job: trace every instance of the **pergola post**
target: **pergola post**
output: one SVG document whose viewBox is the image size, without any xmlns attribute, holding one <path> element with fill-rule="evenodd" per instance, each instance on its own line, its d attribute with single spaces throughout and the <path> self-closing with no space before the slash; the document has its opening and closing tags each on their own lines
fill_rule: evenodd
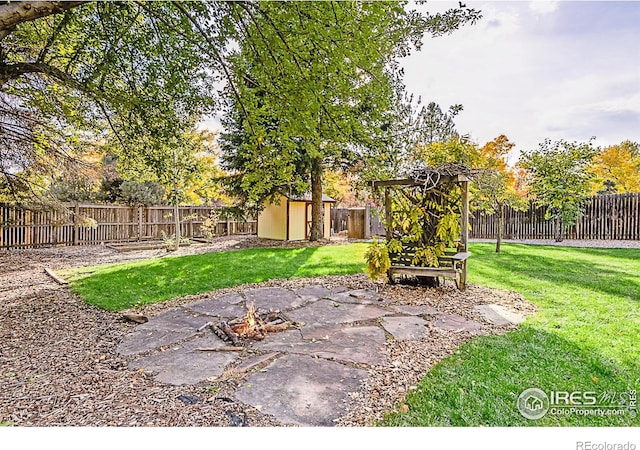
<svg viewBox="0 0 640 450">
<path fill-rule="evenodd" d="M 461 244 L 460 252 L 468 252 L 469 226 L 469 181 L 462 181 L 461 184 Z M 467 262 L 465 259 L 462 263 L 462 270 L 460 282 L 460 290 L 466 290 L 467 270 Z"/>
<path fill-rule="evenodd" d="M 390 187 L 385 187 L 385 225 L 386 237 L 387 241 L 391 240 L 392 236 L 391 230 L 392 220 L 392 209 L 390 191 Z"/>
</svg>

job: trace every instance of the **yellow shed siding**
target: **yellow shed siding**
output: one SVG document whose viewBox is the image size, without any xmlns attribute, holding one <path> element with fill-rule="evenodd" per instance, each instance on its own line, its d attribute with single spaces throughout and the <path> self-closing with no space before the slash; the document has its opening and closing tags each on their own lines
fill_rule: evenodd
<svg viewBox="0 0 640 450">
<path fill-rule="evenodd" d="M 268 239 L 286 240 L 287 208 L 287 199 L 281 196 L 279 204 L 272 203 L 268 203 L 258 217 L 258 237 Z"/>
<path fill-rule="evenodd" d="M 329 239 L 331 235 L 331 203 L 326 202 L 325 204 L 324 202 L 324 238 Z"/>
<path fill-rule="evenodd" d="M 306 203 L 291 201 L 289 205 L 289 240 L 306 240 Z"/>
<path fill-rule="evenodd" d="M 290 240 L 294 241 L 307 239 L 307 220 L 311 220 L 311 212 L 310 203 L 303 201 L 288 200 L 283 196 L 279 196 L 280 204 L 268 203 L 258 217 L 258 237 L 262 238 L 280 240 Z M 331 208 L 332 204 L 329 202 L 323 202 L 324 212 L 324 238 L 329 239 L 331 235 Z"/>
</svg>

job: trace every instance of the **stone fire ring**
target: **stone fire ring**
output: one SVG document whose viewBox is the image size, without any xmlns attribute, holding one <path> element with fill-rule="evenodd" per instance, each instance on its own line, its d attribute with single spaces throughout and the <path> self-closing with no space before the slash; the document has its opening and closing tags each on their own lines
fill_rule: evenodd
<svg viewBox="0 0 640 450">
<path fill-rule="evenodd" d="M 330 426 L 350 408 L 352 394 L 361 390 L 370 367 L 387 363 L 385 342 L 388 335 L 395 339 L 418 340 L 427 332 L 427 323 L 445 330 L 478 332 L 484 325 L 458 316 L 438 315 L 436 310 L 428 306 L 392 306 L 377 293 L 365 290 L 330 289 L 317 285 L 295 290 L 273 287 L 253 289 L 206 299 L 161 313 L 140 325 L 119 344 L 118 353 L 130 357 L 129 368 L 151 372 L 157 381 L 173 385 L 195 385 L 219 376 L 230 366 L 243 376 L 243 382 L 235 394 L 237 400 L 273 416 L 284 424 L 308 426 Z M 264 340 L 250 343 L 249 347 L 255 355 L 238 363 L 240 352 L 196 350 L 200 348 L 217 348 L 229 345 L 209 330 L 199 331 L 208 322 L 242 317 L 252 302 L 260 312 L 281 311 L 297 323 L 299 327 L 268 335 Z"/>
</svg>

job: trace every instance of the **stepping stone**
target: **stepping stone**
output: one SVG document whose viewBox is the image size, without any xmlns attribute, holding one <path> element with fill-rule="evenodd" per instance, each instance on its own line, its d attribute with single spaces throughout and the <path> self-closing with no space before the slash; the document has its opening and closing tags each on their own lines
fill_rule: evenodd
<svg viewBox="0 0 640 450">
<path fill-rule="evenodd" d="M 385 299 L 377 293 L 367 290 L 361 289 L 359 290 L 353 290 L 341 292 L 342 293 L 333 294 L 327 298 L 337 302 L 343 303 L 364 304 L 384 304 Z"/>
<path fill-rule="evenodd" d="M 320 285 L 314 285 L 308 286 L 293 291 L 299 296 L 306 302 L 319 300 L 319 299 L 327 297 L 331 294 L 331 290 Z"/>
<path fill-rule="evenodd" d="M 288 316 L 296 322 L 302 322 L 309 326 L 346 323 L 378 318 L 388 314 L 388 311 L 378 307 L 370 305 L 365 305 L 341 303 L 328 300 L 321 300 L 289 313 Z"/>
<path fill-rule="evenodd" d="M 335 294 L 347 291 L 350 290 L 345 286 L 338 286 L 331 289 L 332 296 L 334 294 Z"/>
<path fill-rule="evenodd" d="M 399 313 L 416 316 L 419 315 L 433 315 L 438 314 L 438 310 L 436 308 L 426 305 L 422 306 L 404 305 L 394 305 L 390 307 L 395 311 Z"/>
<path fill-rule="evenodd" d="M 300 333 L 291 333 L 280 336 L 272 336 L 273 339 L 263 341 L 255 347 L 264 350 L 270 350 L 309 355 L 346 362 L 361 363 L 372 365 L 379 365 L 386 362 L 385 343 L 385 334 L 379 327 L 369 326 L 365 327 L 346 327 L 336 328 L 326 334 L 324 338 L 316 340 L 309 340 L 301 339 Z M 327 328 L 323 328 L 326 333 Z"/>
<path fill-rule="evenodd" d="M 215 352 L 195 351 L 199 347 L 222 347 L 227 345 L 213 334 L 209 334 L 185 343 L 178 347 L 174 348 L 132 361 L 128 367 L 135 369 L 142 369 L 153 372 L 157 381 L 173 385 L 192 385 L 206 380 L 211 377 L 220 376 L 226 366 L 239 357 L 238 352 Z"/>
<path fill-rule="evenodd" d="M 211 320 L 211 317 L 183 308 L 176 308 L 167 311 L 156 316 L 149 317 L 149 321 L 136 327 L 136 331 L 158 330 L 161 331 L 196 332 L 202 326 Z"/>
<path fill-rule="evenodd" d="M 428 333 L 425 326 L 427 322 L 420 318 L 413 316 L 408 317 L 404 316 L 402 317 L 384 317 L 381 324 L 384 329 L 392 335 L 395 339 L 408 340 L 418 340 Z"/>
<path fill-rule="evenodd" d="M 454 314 L 448 315 L 443 315 L 436 318 L 434 325 L 438 328 L 444 330 L 459 332 L 465 331 L 474 332 L 478 331 L 482 328 L 482 324 L 476 321 L 470 320 L 458 315 Z"/>
<path fill-rule="evenodd" d="M 475 309 L 482 314 L 485 319 L 492 324 L 500 326 L 507 325 L 513 325 L 521 323 L 525 320 L 525 317 L 521 314 L 496 304 L 487 304 L 485 305 L 481 305 L 475 306 Z"/>
<path fill-rule="evenodd" d="M 334 426 L 334 420 L 342 416 L 351 405 L 352 400 L 349 393 L 361 390 L 362 382 L 368 378 L 368 371 L 351 368 L 338 363 L 299 355 L 286 355 L 268 366 L 265 370 L 250 375 L 234 396 L 240 401 L 250 405 L 264 413 L 272 415 L 282 423 L 304 426 Z"/>
<path fill-rule="evenodd" d="M 295 308 L 301 306 L 305 301 L 291 290 L 275 287 L 271 287 L 265 288 L 252 289 L 245 291 L 246 306 L 248 306 L 252 303 L 254 303 L 256 308 L 263 311 L 283 311 Z"/>
<path fill-rule="evenodd" d="M 246 373 L 263 364 L 276 358 L 281 353 L 277 352 L 271 352 L 266 354 L 254 357 L 246 360 L 233 369 L 237 373 L 242 374 Z"/>
<path fill-rule="evenodd" d="M 304 340 L 327 340 L 331 336 L 343 329 L 342 325 L 331 324 L 329 325 L 321 325 L 303 326 L 300 330 L 301 335 Z"/>
<path fill-rule="evenodd" d="M 141 353 L 164 346 L 170 345 L 196 334 L 195 332 L 189 331 L 153 330 L 137 330 L 124 338 L 117 348 L 118 353 L 126 356 Z"/>
<path fill-rule="evenodd" d="M 246 310 L 244 306 L 244 298 L 238 294 L 228 294 L 220 297 L 207 299 L 184 306 L 188 309 L 199 313 L 223 317 L 224 318 L 235 318 L 244 316 L 246 314 Z"/>
</svg>

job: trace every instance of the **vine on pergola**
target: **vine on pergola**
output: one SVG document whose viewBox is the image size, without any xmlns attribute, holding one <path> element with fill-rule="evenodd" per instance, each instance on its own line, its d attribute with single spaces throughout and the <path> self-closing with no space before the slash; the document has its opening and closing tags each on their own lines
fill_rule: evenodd
<svg viewBox="0 0 640 450">
<path fill-rule="evenodd" d="M 414 171 L 407 179 L 373 183 L 385 186 L 385 206 L 384 223 L 386 231 L 386 241 L 383 246 L 375 240 L 366 255 L 371 279 L 382 279 L 391 264 L 396 265 L 423 267 L 440 267 L 440 258 L 450 249 L 459 250 L 462 232 L 462 223 L 461 218 L 463 198 L 463 187 L 460 180 L 467 180 L 471 175 L 471 170 L 461 164 L 449 164 L 437 167 L 427 167 Z"/>
</svg>

